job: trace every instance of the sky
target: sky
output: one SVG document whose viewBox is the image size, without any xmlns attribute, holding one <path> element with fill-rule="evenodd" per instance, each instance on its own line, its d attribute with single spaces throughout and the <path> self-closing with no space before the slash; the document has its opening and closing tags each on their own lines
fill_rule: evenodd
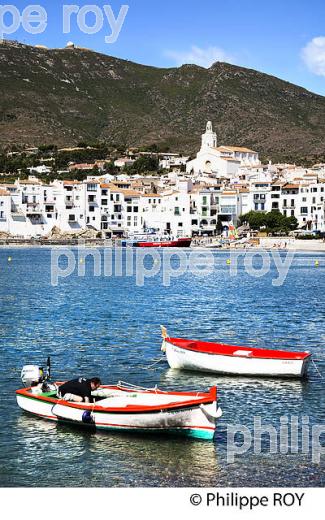
<svg viewBox="0 0 325 520">
<path fill-rule="evenodd" d="M 32 5 L 41 5 L 48 21 L 41 26 L 39 21 L 28 25 L 28 7 L 32 3 L 25 0 L 8 0 L 8 4 L 14 8 L 14 15 L 0 10 L 0 29 L 5 39 L 13 39 L 29 44 L 41 44 L 50 47 L 63 47 L 70 41 L 78 45 L 121 58 L 158 67 L 172 67 L 187 63 L 194 63 L 206 67 L 217 61 L 224 61 L 271 74 L 325 96 L 325 0 L 138 0 L 87 0 L 33 0 Z M 63 16 L 63 9 L 68 10 L 72 4 L 73 14 Z M 30 34 L 30 26 L 39 28 L 39 34 Z M 105 43 L 105 36 L 110 41 Z M 12 33 L 5 34 L 6 29 Z M 17 13 L 21 16 L 20 22 Z"/>
</svg>

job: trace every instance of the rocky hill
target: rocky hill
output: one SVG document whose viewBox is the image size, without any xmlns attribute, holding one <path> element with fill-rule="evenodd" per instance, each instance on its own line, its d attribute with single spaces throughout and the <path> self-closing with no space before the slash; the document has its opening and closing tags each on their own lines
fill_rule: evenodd
<svg viewBox="0 0 325 520">
<path fill-rule="evenodd" d="M 277 78 L 249 69 L 218 62 L 208 69 L 193 65 L 167 69 L 146 66 L 83 49 L 47 49 L 28 46 L 14 42 L 2 42 L 0 48 L 0 145 L 19 144 L 37 145 L 52 143 L 60 145 L 74 144 L 79 141 L 103 140 L 120 145 L 144 146 L 154 143 L 168 146 L 172 149 L 193 152 L 198 149 L 200 136 L 208 120 L 213 120 L 221 144 L 249 146 L 274 159 L 325 155 L 325 98 Z"/>
</svg>

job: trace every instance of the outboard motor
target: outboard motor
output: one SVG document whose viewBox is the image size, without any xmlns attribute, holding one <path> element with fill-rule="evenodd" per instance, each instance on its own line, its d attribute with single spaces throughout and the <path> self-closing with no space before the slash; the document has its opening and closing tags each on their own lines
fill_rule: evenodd
<svg viewBox="0 0 325 520">
<path fill-rule="evenodd" d="M 44 381 L 44 368 L 33 365 L 27 365 L 25 366 L 24 366 L 21 372 L 21 380 L 25 387 L 31 387 L 36 386 Z"/>
<path fill-rule="evenodd" d="M 45 392 L 52 389 L 52 386 L 56 385 L 49 385 L 48 382 L 50 378 L 51 365 L 50 361 L 50 357 L 48 357 L 47 362 L 47 368 L 45 373 L 43 366 L 41 367 L 34 365 L 27 365 L 22 368 L 21 375 L 21 380 L 25 387 L 35 387 L 42 384 L 42 391 Z"/>
</svg>

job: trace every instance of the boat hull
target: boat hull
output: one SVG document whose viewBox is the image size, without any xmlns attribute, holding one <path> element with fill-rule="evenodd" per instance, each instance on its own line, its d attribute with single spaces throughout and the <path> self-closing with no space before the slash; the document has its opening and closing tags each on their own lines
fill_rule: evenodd
<svg viewBox="0 0 325 520">
<path fill-rule="evenodd" d="M 185 349 L 174 345 L 166 340 L 165 342 L 166 354 L 169 366 L 174 369 L 208 372 L 220 374 L 225 374 L 253 376 L 286 377 L 300 378 L 306 375 L 308 363 L 310 358 L 300 359 L 277 359 L 250 357 L 204 353 Z"/>
<path fill-rule="evenodd" d="M 187 248 L 191 246 L 192 239 L 190 238 L 180 238 L 182 239 L 164 241 L 142 242 L 138 242 L 134 244 L 135 247 L 146 248 L 174 248 L 178 247 L 183 248 Z"/>
<path fill-rule="evenodd" d="M 100 406 L 81 405 L 70 404 L 58 399 L 49 399 L 31 395 L 26 392 L 17 391 L 17 402 L 20 408 L 36 416 L 48 420 L 76 424 L 87 428 L 91 427 L 97 430 L 110 431 L 148 433 L 155 433 L 177 435 L 208 440 L 212 440 L 215 432 L 217 411 L 216 400 L 209 403 L 196 403 L 192 405 L 169 409 L 144 410 L 130 413 L 126 410 L 118 412 L 104 409 L 100 410 Z"/>
</svg>

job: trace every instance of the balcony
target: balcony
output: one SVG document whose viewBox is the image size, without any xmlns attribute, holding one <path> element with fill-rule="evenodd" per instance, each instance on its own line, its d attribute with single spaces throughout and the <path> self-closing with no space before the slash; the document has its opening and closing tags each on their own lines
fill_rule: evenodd
<svg viewBox="0 0 325 520">
<path fill-rule="evenodd" d="M 66 209 L 70 209 L 75 207 L 74 201 L 70 199 L 67 199 L 66 197 L 65 202 Z"/>
<path fill-rule="evenodd" d="M 232 216 L 237 214 L 236 206 L 222 206 L 221 205 L 219 214 L 220 212 L 223 215 L 230 215 Z"/>
<path fill-rule="evenodd" d="M 42 213 L 42 211 L 40 205 L 36 203 L 28 203 L 27 206 L 26 216 L 32 216 L 41 215 Z"/>
</svg>

